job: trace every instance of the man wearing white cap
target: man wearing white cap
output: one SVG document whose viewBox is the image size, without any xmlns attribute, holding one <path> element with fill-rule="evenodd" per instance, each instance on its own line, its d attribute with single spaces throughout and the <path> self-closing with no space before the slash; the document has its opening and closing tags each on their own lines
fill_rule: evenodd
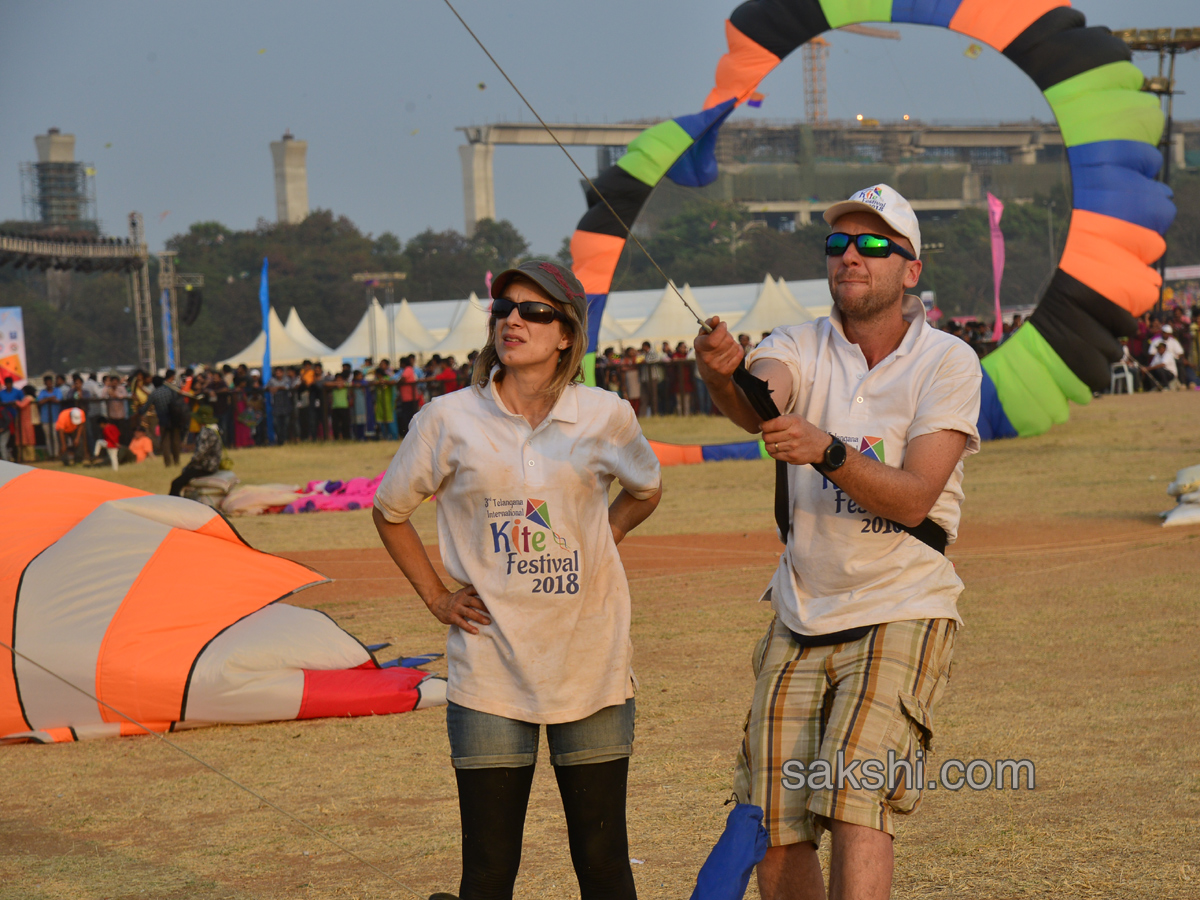
<svg viewBox="0 0 1200 900">
<path fill-rule="evenodd" d="M 961 584 L 943 550 L 957 536 L 964 457 L 978 449 L 981 367 L 969 345 L 928 325 L 920 299 L 905 292 L 916 287 L 922 269 L 920 228 L 910 204 L 887 184 L 868 187 L 825 211 L 827 269 L 833 308 L 828 318 L 776 329 L 744 359 L 752 374 L 766 381 L 783 415 L 763 422 L 731 377 L 744 356 L 724 322 L 711 318 L 712 333 L 696 338 L 698 368 L 720 410 L 751 433 L 760 432 L 771 457 L 787 463 L 786 516 L 779 514 L 787 546 L 766 593 L 776 614 L 753 655 L 756 689 L 733 786 L 741 801 L 762 807 L 770 846 L 757 872 L 763 900 L 826 896 L 817 850 L 823 831 L 831 831 L 829 894 L 835 898 L 881 898 L 890 895 L 895 815 L 914 811 L 928 779 L 922 772 L 933 731 L 932 712 L 949 676 Z"/>
</svg>

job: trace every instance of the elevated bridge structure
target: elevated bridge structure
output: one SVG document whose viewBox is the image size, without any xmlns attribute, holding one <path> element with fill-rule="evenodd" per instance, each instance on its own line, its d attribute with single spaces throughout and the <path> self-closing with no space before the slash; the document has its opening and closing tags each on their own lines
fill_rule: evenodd
<svg viewBox="0 0 1200 900">
<path fill-rule="evenodd" d="M 0 233 L 0 266 L 8 265 L 45 272 L 124 272 L 129 276 L 130 304 L 134 311 L 140 364 L 151 373 L 156 372 L 156 357 L 148 269 L 149 252 L 145 241 L 141 213 L 134 212 L 129 215 L 129 237 L 125 239 L 98 237 L 85 234 L 60 233 L 24 234 Z"/>
<path fill-rule="evenodd" d="M 981 205 L 989 189 L 1007 201 L 1025 201 L 1069 179 L 1061 135 L 1056 124 L 1036 121 L 990 125 L 938 125 L 907 121 L 883 123 L 868 119 L 860 122 L 786 123 L 742 119 L 726 122 L 719 135 L 715 152 L 723 172 L 718 182 L 704 189 L 707 196 L 739 202 L 781 224 L 789 217 L 796 224 L 807 224 L 813 216 L 859 187 L 878 181 L 907 182 L 915 210 L 931 215 Z M 493 162 L 495 146 L 547 146 L 555 143 L 538 123 L 497 123 L 459 128 L 468 142 L 459 147 L 463 173 L 465 231 L 470 236 L 479 220 L 496 217 Z M 597 171 L 605 169 L 619 158 L 627 144 L 655 121 L 615 123 L 554 123 L 549 125 L 562 145 L 597 147 Z M 1173 169 L 1200 164 L 1200 122 L 1178 123 L 1169 148 Z M 843 192 L 843 182 L 855 184 Z"/>
</svg>

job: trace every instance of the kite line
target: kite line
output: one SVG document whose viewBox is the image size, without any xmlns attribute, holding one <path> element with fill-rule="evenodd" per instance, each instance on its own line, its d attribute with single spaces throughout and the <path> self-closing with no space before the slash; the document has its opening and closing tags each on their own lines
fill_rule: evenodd
<svg viewBox="0 0 1200 900">
<path fill-rule="evenodd" d="M 616 211 L 609 201 L 580 166 L 573 156 L 561 142 L 496 59 L 449 0 L 444 0 L 445 4 L 458 20 L 559 148 L 565 155 L 580 175 L 625 231 L 628 237 L 642 252 L 706 334 L 713 330 L 691 306 L 673 282 L 639 239 Z"/>
<path fill-rule="evenodd" d="M 424 896 L 371 862 L 365 859 L 327 835 L 315 829 L 298 816 L 286 810 L 253 789 L 243 784 L 193 753 L 104 701 L 1 640 L 0 646 L 73 689 L 177 751 L 254 797 L 262 803 L 300 826 L 315 836 L 327 842 L 360 863 L 376 872 L 421 900 L 425 900 Z"/>
</svg>

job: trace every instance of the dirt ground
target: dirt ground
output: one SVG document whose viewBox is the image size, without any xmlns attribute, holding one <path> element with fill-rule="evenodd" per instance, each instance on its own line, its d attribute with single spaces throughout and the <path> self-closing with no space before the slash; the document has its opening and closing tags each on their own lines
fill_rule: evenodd
<svg viewBox="0 0 1200 900">
<path fill-rule="evenodd" d="M 963 528 L 949 553 L 966 585 L 951 688 L 935 713 L 934 765 L 946 759 L 1030 759 L 1037 766 L 1034 790 L 933 791 L 898 830 L 895 897 L 1195 898 L 1200 895 L 1200 657 L 1199 653 L 1200 528 L 1161 529 L 1155 513 L 1171 504 L 1163 489 L 1176 469 L 1200 461 L 1200 394 L 1110 397 L 1072 412 L 1072 420 L 1043 437 L 990 444 L 968 462 Z M 722 829 L 734 756 L 752 687 L 748 656 L 771 613 L 755 601 L 775 567 L 780 546 L 770 530 L 770 464 L 745 461 L 665 470 L 666 496 L 658 514 L 621 546 L 634 598 L 633 638 L 641 687 L 629 799 L 631 851 L 639 892 L 643 898 L 686 898 L 701 863 Z M 168 898 L 405 897 L 408 893 L 153 738 L 132 738 L 70 745 L 0 747 L 7 783 L 0 805 L 0 898 Z M 176 734 L 171 740 L 273 800 L 423 895 L 457 887 L 457 810 L 442 709 L 397 716 L 214 728 Z M 392 641 L 384 656 L 441 650 L 445 634 L 377 547 L 366 515 L 350 513 L 239 521 L 238 527 L 255 544 L 303 561 L 336 580 L 298 595 L 294 602 L 323 609 L 365 642 Z M 555 785 L 543 750 L 531 802 L 518 897 L 577 897 Z M 282 463 L 329 477 L 337 456 L 314 448 Z M 274 480 L 267 451 L 243 453 L 257 480 Z M 703 440 L 703 425 L 649 422 L 647 433 L 690 428 Z M 432 503 L 421 530 L 432 540 Z"/>
</svg>

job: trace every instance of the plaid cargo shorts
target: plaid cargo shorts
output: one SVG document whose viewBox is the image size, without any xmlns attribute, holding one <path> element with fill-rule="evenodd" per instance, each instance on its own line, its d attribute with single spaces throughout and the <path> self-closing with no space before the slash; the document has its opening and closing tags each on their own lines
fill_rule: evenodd
<svg viewBox="0 0 1200 900">
<path fill-rule="evenodd" d="M 802 648 L 787 627 L 775 617 L 755 649 L 753 660 L 756 686 L 735 773 L 734 790 L 740 800 L 763 807 L 770 846 L 812 841 L 817 844 L 830 819 L 866 826 L 894 835 L 893 814 L 909 814 L 918 807 L 927 774 L 917 778 L 919 761 L 924 767 L 933 732 L 931 711 L 948 682 L 956 624 L 949 619 L 899 621 L 876 626 L 857 642 Z M 863 762 L 879 760 L 866 766 L 877 785 L 868 785 Z M 850 776 L 838 779 L 839 765 Z M 892 775 L 886 771 L 891 749 Z"/>
</svg>

